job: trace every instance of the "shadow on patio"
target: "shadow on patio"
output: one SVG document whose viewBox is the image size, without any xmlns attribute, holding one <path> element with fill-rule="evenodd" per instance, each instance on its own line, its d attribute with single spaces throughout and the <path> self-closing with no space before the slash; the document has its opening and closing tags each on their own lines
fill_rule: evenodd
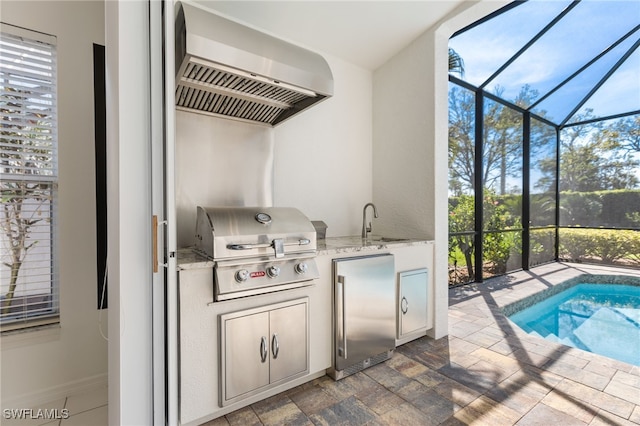
<svg viewBox="0 0 640 426">
<path fill-rule="evenodd" d="M 450 289 L 449 336 L 436 340 L 425 337 L 398 347 L 391 359 L 336 382 L 325 376 L 212 421 L 208 425 L 288 424 L 293 425 L 456 425 L 468 424 L 497 426 L 508 425 L 627 425 L 640 424 L 640 369 L 631 365 L 527 335 L 512 324 L 502 313 L 502 306 L 584 273 L 599 273 L 601 269 L 580 265 L 552 264 L 486 281 L 482 284 Z M 640 276 L 640 270 L 628 272 Z"/>
<path fill-rule="evenodd" d="M 551 264 L 535 269 L 488 280 L 484 283 L 451 289 L 450 294 L 448 363 L 436 371 L 483 395 L 453 415 L 464 423 L 523 424 L 640 424 L 640 380 L 638 367 L 527 335 L 502 315 L 502 308 L 508 304 L 583 273 L 601 273 L 600 268 L 584 265 Z M 633 275 L 640 275 L 640 271 L 625 271 Z"/>
</svg>

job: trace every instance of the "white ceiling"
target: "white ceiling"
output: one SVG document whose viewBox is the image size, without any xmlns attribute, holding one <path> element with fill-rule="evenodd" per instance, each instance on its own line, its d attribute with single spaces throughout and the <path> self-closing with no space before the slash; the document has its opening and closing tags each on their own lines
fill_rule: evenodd
<svg viewBox="0 0 640 426">
<path fill-rule="evenodd" d="M 350 1 L 236 1 L 196 0 L 196 2 L 221 14 L 286 40 L 318 52 L 332 55 L 367 69 L 373 70 L 377 68 L 466 0 L 378 1 L 374 0 Z"/>
</svg>

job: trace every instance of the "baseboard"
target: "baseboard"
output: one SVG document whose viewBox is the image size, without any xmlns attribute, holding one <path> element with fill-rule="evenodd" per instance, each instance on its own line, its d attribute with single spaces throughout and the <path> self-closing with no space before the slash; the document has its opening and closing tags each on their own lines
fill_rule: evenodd
<svg viewBox="0 0 640 426">
<path fill-rule="evenodd" d="M 108 373 L 97 375 L 55 386 L 41 390 L 16 396 L 9 396 L 3 395 L 0 404 L 1 409 L 41 408 L 43 404 L 65 398 L 70 395 L 79 394 L 100 388 L 108 386 Z"/>
</svg>

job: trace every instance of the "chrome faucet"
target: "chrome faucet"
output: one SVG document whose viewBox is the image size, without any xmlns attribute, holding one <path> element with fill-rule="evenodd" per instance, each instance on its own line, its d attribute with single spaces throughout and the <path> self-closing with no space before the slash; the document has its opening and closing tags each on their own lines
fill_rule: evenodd
<svg viewBox="0 0 640 426">
<path fill-rule="evenodd" d="M 378 218 L 378 215 L 376 207 L 373 203 L 368 203 L 364 206 L 363 211 L 363 217 L 362 234 L 362 238 L 366 240 L 368 233 L 372 232 L 372 224 L 370 221 L 367 227 L 366 223 L 366 213 L 367 209 L 369 206 L 373 207 L 374 217 L 374 218 Z"/>
</svg>

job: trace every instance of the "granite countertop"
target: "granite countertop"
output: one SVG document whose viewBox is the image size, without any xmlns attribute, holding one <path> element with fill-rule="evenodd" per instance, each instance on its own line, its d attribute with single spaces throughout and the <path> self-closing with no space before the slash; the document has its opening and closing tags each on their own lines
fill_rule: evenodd
<svg viewBox="0 0 640 426">
<path fill-rule="evenodd" d="M 204 268 L 212 268 L 215 262 L 195 252 L 190 246 L 189 248 L 178 249 L 177 254 L 177 266 L 179 270 L 193 269 Z"/>
<path fill-rule="evenodd" d="M 343 236 L 341 237 L 332 237 L 317 240 L 317 254 L 321 255 L 379 250 L 398 247 L 402 247 L 427 244 L 431 244 L 434 242 L 429 240 L 415 239 L 385 238 L 378 236 L 372 236 L 365 240 L 362 239 L 361 236 Z"/>
<path fill-rule="evenodd" d="M 363 240 L 360 236 L 342 236 L 340 237 L 332 237 L 317 240 L 317 255 L 327 255 L 345 253 L 354 253 L 381 250 L 393 248 L 429 244 L 434 244 L 431 240 L 413 239 L 385 238 L 378 236 L 371 236 L 367 240 Z M 195 252 L 191 247 L 179 249 L 177 253 L 177 266 L 179 270 L 206 268 L 211 268 L 215 265 L 213 261 Z"/>
</svg>

